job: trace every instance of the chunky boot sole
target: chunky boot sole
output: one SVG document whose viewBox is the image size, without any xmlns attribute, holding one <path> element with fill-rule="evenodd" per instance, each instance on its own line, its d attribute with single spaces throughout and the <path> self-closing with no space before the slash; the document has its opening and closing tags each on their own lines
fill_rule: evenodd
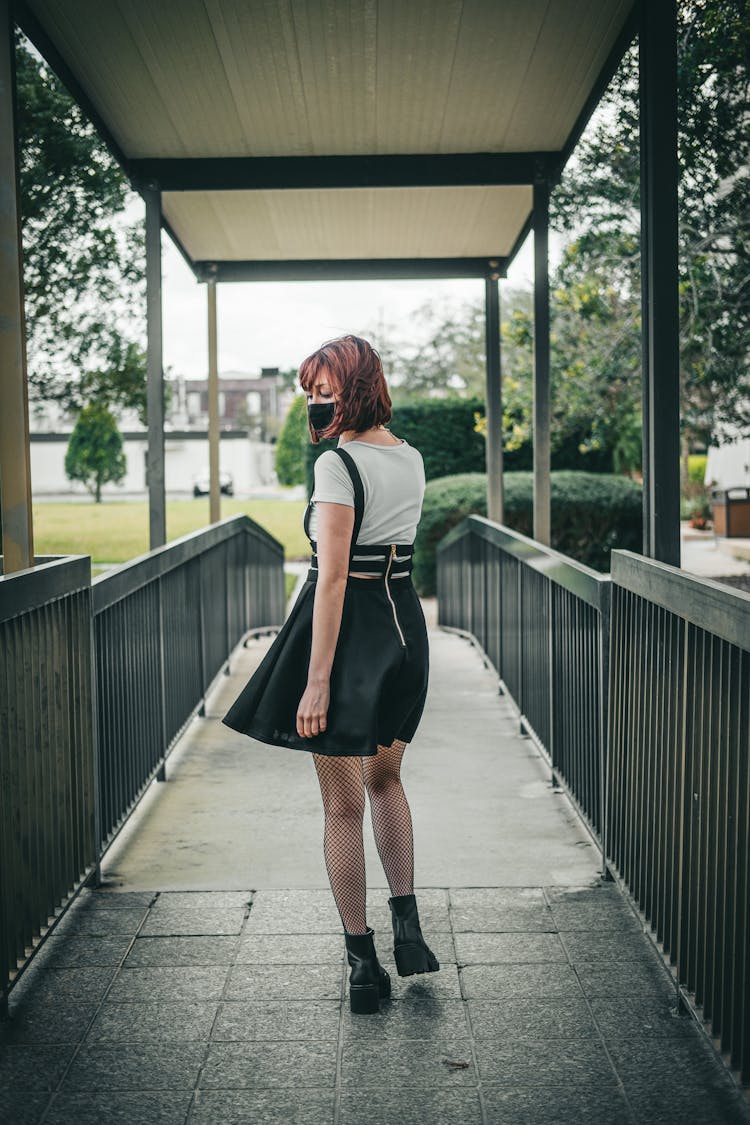
<svg viewBox="0 0 750 1125">
<path fill-rule="evenodd" d="M 407 976 L 439 970 L 439 963 L 422 945 L 416 944 L 402 944 L 394 948 L 394 958 L 399 976 Z"/>
<path fill-rule="evenodd" d="M 350 987 L 350 1010 L 356 1014 L 370 1014 L 379 1012 L 380 1000 L 380 991 L 378 985 L 355 985 Z"/>
</svg>

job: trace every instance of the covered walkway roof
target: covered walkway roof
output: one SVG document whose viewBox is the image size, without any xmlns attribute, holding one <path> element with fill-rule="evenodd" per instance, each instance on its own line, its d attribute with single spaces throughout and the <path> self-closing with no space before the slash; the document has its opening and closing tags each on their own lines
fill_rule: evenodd
<svg viewBox="0 0 750 1125">
<path fill-rule="evenodd" d="M 102 5 L 91 0 L 28 0 L 17 12 L 21 25 L 95 121 L 136 187 L 160 191 L 163 223 L 198 275 L 225 280 L 268 277 L 361 276 L 484 276 L 489 268 L 502 272 L 529 230 L 534 180 L 556 177 L 634 32 L 634 0 L 411 0 L 406 4 L 387 0 L 294 0 L 273 4 L 239 0 L 185 0 L 178 6 L 141 0 Z"/>
</svg>

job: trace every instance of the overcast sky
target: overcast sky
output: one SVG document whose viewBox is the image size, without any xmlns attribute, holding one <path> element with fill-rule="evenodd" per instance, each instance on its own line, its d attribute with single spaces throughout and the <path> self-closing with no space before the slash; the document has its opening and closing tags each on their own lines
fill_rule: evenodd
<svg viewBox="0 0 750 1125">
<path fill-rule="evenodd" d="M 382 322 L 395 330 L 396 338 L 408 338 L 413 311 L 429 299 L 460 303 L 483 298 L 483 280 L 459 280 L 221 284 L 217 288 L 219 369 L 223 373 L 238 371 L 256 375 L 262 367 L 298 367 L 302 359 L 326 340 L 348 332 L 363 333 Z M 206 377 L 206 285 L 198 284 L 168 236 L 163 235 L 163 257 L 164 364 L 169 376 Z M 533 274 L 533 240 L 529 237 L 502 286 L 530 285 Z"/>
</svg>

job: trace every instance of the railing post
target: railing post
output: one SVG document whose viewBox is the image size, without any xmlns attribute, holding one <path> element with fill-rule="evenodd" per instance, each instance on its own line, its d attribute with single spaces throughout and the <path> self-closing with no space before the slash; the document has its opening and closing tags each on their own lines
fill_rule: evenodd
<svg viewBox="0 0 750 1125">
<path fill-rule="evenodd" d="M 206 713 L 206 665 L 205 642 L 205 613 L 203 587 L 202 564 L 203 555 L 198 557 L 199 616 L 199 631 L 200 683 L 201 701 L 197 714 L 201 717 L 205 717 Z"/>
<path fill-rule="evenodd" d="M 159 695 L 161 730 L 162 759 L 156 774 L 156 780 L 162 782 L 166 780 L 165 766 L 166 762 L 167 740 L 167 730 L 166 711 L 167 707 L 164 641 L 164 623 L 162 577 L 158 577 L 157 583 L 159 634 L 158 640 L 159 650 L 159 665 L 160 687 Z"/>
<path fill-rule="evenodd" d="M 89 583 L 87 604 L 89 617 L 90 659 L 89 657 L 91 688 L 91 729 L 93 761 L 95 864 L 92 883 L 97 887 L 102 884 L 101 857 L 102 853 L 102 824 L 100 782 L 100 761 L 101 745 L 99 725 L 97 658 L 95 621 L 92 591 Z"/>
<path fill-rule="evenodd" d="M 610 881 L 612 877 L 608 864 L 609 846 L 608 836 L 609 826 L 607 811 L 609 802 L 609 751 L 610 705 L 609 674 L 611 654 L 611 617 L 612 585 L 611 580 L 600 587 L 598 644 L 599 650 L 599 705 L 598 712 L 599 734 L 599 779 L 601 879 Z"/>
</svg>

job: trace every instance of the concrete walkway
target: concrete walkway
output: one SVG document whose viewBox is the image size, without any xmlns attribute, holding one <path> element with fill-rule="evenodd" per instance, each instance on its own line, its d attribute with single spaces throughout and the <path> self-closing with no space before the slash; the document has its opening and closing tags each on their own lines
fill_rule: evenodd
<svg viewBox="0 0 750 1125">
<path fill-rule="evenodd" d="M 385 882 L 368 826 L 369 918 L 383 962 L 392 974 L 394 996 L 378 1015 L 353 1017 L 348 1008 L 340 922 L 329 892 L 322 855 L 322 812 L 312 760 L 298 751 L 263 746 L 228 730 L 218 721 L 270 644 L 266 636 L 239 650 L 210 698 L 206 718 L 196 719 L 167 764 L 167 783 L 153 785 L 104 865 L 105 886 L 83 894 L 49 939 L 11 995 L 11 1019 L 0 1027 L 0 1122 L 89 1123 L 366 1123 L 370 1125 L 502 1122 L 512 1125 L 747 1122 L 746 1105 L 694 1021 L 678 1012 L 669 978 L 635 914 L 612 885 L 599 882 L 596 851 L 565 797 L 551 789 L 546 768 L 529 739 L 520 737 L 513 712 L 470 642 L 435 627 L 435 602 L 423 602 L 430 626 L 431 682 L 425 716 L 403 766 L 415 824 L 417 888 L 424 930 L 442 963 L 439 974 L 400 979 L 391 963 Z"/>
</svg>

